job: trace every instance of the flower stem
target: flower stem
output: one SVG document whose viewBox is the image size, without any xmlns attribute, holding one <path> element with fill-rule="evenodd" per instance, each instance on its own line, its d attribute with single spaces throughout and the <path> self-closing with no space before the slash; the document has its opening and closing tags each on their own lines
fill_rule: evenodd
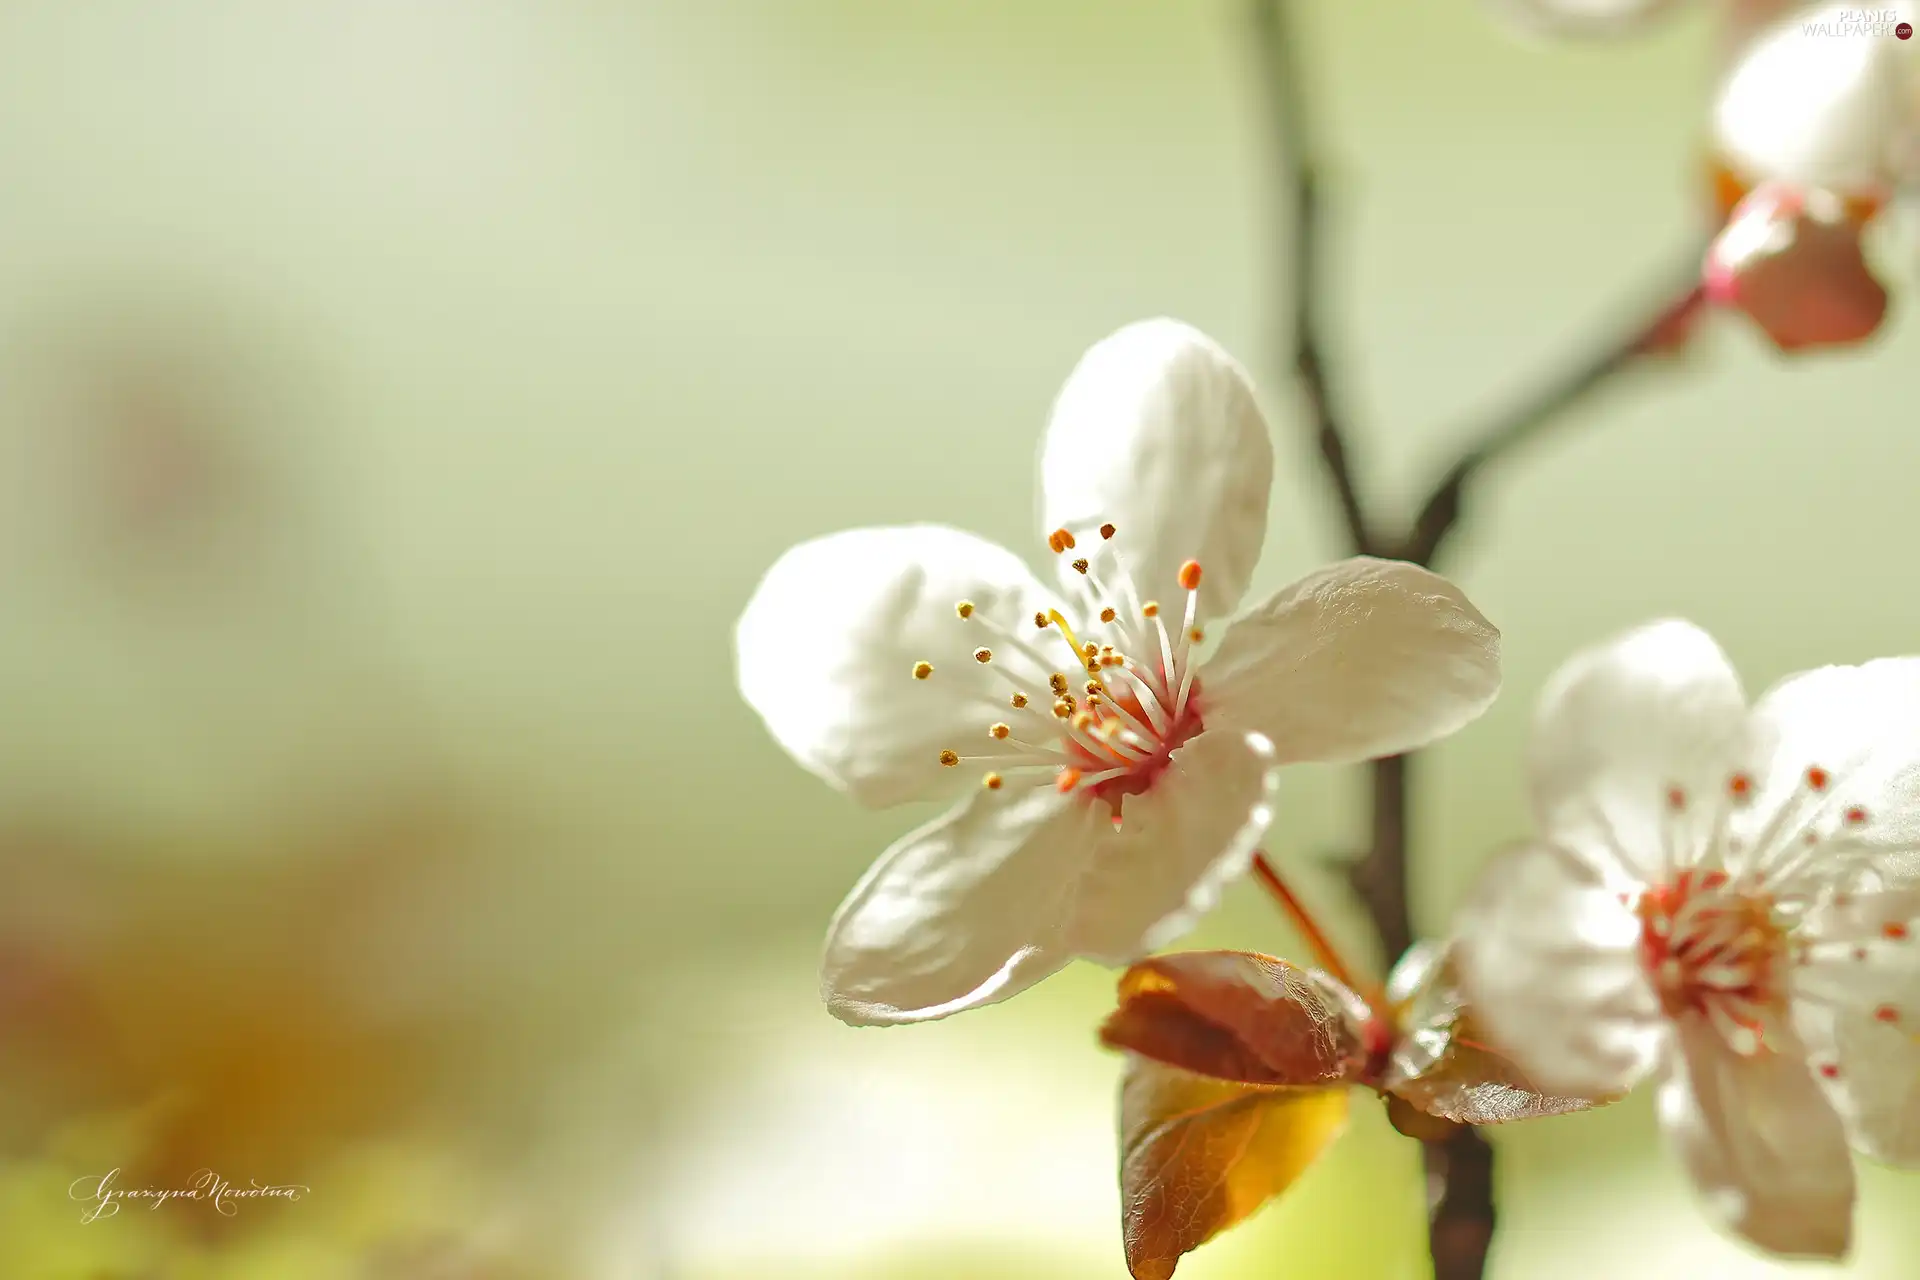
<svg viewBox="0 0 1920 1280">
<path fill-rule="evenodd" d="M 1350 989 L 1362 995 L 1378 1010 L 1378 1005 L 1356 979 L 1354 972 L 1343 959 L 1329 937 L 1274 867 L 1263 852 L 1256 852 L 1252 866 L 1254 876 L 1276 900 L 1292 925 L 1301 933 L 1318 966 Z"/>
<path fill-rule="evenodd" d="M 1620 335 L 1467 438 L 1473 441 L 1444 472 L 1410 519 L 1397 529 L 1368 509 L 1358 485 L 1350 440 L 1327 353 L 1325 314 L 1324 194 L 1313 152 L 1301 53 L 1287 0 L 1252 0 L 1280 170 L 1292 221 L 1286 259 L 1290 272 L 1281 289 L 1293 325 L 1288 359 L 1306 403 L 1326 478 L 1333 491 L 1352 552 L 1431 566 L 1462 515 L 1465 492 L 1482 471 L 1515 448 L 1536 439 L 1571 408 L 1652 353 L 1678 344 L 1703 299 L 1699 285 L 1701 254 L 1696 247 L 1682 262 L 1680 286 L 1667 286 L 1650 315 L 1632 321 Z M 1429 1250 L 1436 1280 L 1483 1280 L 1496 1222 L 1492 1148 L 1470 1127 L 1423 1146 L 1430 1193 Z M 1411 944 L 1414 936 L 1408 899 L 1412 756 L 1402 755 L 1371 762 L 1372 836 L 1366 855 L 1351 867 L 1351 885 L 1364 904 L 1389 967 Z M 1281 902 L 1325 967 L 1351 987 L 1350 973 L 1264 858 L 1256 858 L 1254 872 Z"/>
</svg>

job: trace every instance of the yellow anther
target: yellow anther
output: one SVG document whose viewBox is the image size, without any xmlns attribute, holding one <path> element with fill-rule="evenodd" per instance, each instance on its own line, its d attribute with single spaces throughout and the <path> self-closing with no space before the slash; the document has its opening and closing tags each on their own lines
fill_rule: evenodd
<svg viewBox="0 0 1920 1280">
<path fill-rule="evenodd" d="M 1144 617 L 1149 618 L 1157 617 L 1160 611 L 1160 607 L 1157 601 L 1146 601 L 1142 608 L 1142 613 Z"/>
<path fill-rule="evenodd" d="M 949 749 L 941 751 L 938 758 L 941 765 L 945 767 L 953 767 L 958 764 L 960 758 L 957 753 Z"/>
<path fill-rule="evenodd" d="M 917 680 L 924 680 L 929 678 L 933 672 L 933 665 L 925 660 L 915 663 L 912 669 L 913 677 Z"/>
<path fill-rule="evenodd" d="M 992 652 L 989 648 L 983 647 L 975 650 L 973 656 L 976 661 L 983 664 L 991 662 L 992 656 Z"/>
<path fill-rule="evenodd" d="M 1052 691 L 1058 696 L 1065 696 L 1068 690 L 1068 681 L 1064 675 L 1056 672 L 1049 676 L 1049 685 Z"/>
<path fill-rule="evenodd" d="M 989 790 L 999 790 L 1003 784 L 1003 779 L 998 773 L 988 772 L 983 779 L 983 786 Z"/>
<path fill-rule="evenodd" d="M 1011 695 L 1010 702 L 1011 706 L 1016 709 L 1020 709 L 1025 708 L 1028 704 L 1028 697 L 1022 692 L 1016 692 Z"/>
<path fill-rule="evenodd" d="M 1097 681 L 1103 665 L 1098 657 L 1086 660 L 1085 669 L 1088 674 L 1095 677 Z"/>
<path fill-rule="evenodd" d="M 1010 735 L 1010 726 L 1005 723 L 994 723 L 989 730 L 990 736 L 997 740 L 1004 740 Z"/>
<path fill-rule="evenodd" d="M 1202 575 L 1201 567 L 1196 560 L 1189 560 L 1184 563 L 1178 572 L 1178 581 L 1180 586 L 1187 591 L 1195 591 L 1200 583 Z"/>
<path fill-rule="evenodd" d="M 1047 614 L 1043 612 L 1036 612 L 1034 616 L 1034 622 L 1037 628 L 1044 630 L 1050 625 L 1050 620 Z"/>
<path fill-rule="evenodd" d="M 1082 558 L 1071 561 L 1071 567 L 1083 575 L 1089 573 L 1090 563 L 1087 559 Z"/>
<path fill-rule="evenodd" d="M 1085 684 L 1084 691 L 1090 697 L 1096 695 L 1101 691 L 1103 686 L 1096 680 L 1090 680 Z"/>
<path fill-rule="evenodd" d="M 1116 527 L 1111 523 L 1107 523 L 1100 526 L 1099 533 L 1103 539 L 1110 539 L 1115 535 Z"/>
<path fill-rule="evenodd" d="M 970 601 L 962 600 L 956 603 L 956 612 L 959 618 L 966 619 L 970 617 L 975 610 L 975 605 Z"/>
<path fill-rule="evenodd" d="M 1081 711 L 1072 717 L 1072 725 L 1077 731 L 1085 732 L 1091 728 L 1095 722 L 1093 715 L 1086 711 Z"/>
<path fill-rule="evenodd" d="M 1063 697 L 1054 702 L 1052 709 L 1053 713 L 1057 718 L 1068 719 L 1074 714 L 1074 705 L 1070 699 Z"/>
<path fill-rule="evenodd" d="M 1117 618 L 1117 613 L 1115 609 L 1108 607 L 1102 610 L 1100 614 L 1100 620 L 1104 623 L 1111 623 Z"/>
<path fill-rule="evenodd" d="M 1200 627 L 1196 626 L 1189 631 L 1188 636 L 1191 643 L 1197 644 L 1202 642 L 1204 638 L 1204 630 Z"/>
<path fill-rule="evenodd" d="M 1092 659 L 1099 653 L 1099 646 L 1091 641 L 1081 646 L 1080 653 L 1083 659 Z"/>
</svg>

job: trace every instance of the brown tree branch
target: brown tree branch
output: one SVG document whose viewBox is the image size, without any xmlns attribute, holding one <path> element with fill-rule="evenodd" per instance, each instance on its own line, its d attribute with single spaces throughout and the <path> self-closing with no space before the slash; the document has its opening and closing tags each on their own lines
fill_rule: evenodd
<svg viewBox="0 0 1920 1280">
<path fill-rule="evenodd" d="M 1255 0 L 1254 11 L 1279 158 L 1294 216 L 1283 296 L 1290 300 L 1293 368 L 1308 408 L 1327 477 L 1336 493 L 1352 551 L 1430 565 L 1461 518 L 1465 492 L 1483 470 L 1564 419 L 1567 411 L 1646 355 L 1678 341 L 1702 300 L 1698 284 L 1700 253 L 1694 249 L 1685 264 L 1682 285 L 1667 288 L 1652 313 L 1474 435 L 1473 441 L 1433 487 L 1404 533 L 1386 538 L 1360 496 L 1345 425 L 1328 371 L 1323 310 L 1323 208 L 1307 113 L 1300 52 L 1286 0 Z M 1496 1224 L 1492 1149 L 1473 1129 L 1465 1127 L 1444 1140 L 1423 1144 L 1430 1196 L 1429 1248 L 1436 1280 L 1482 1280 Z M 1414 936 L 1408 897 L 1411 755 L 1372 761 L 1370 848 L 1348 873 L 1390 964 L 1411 946 Z"/>
<path fill-rule="evenodd" d="M 1485 468 L 1567 420 L 1568 412 L 1641 358 L 1682 337 L 1685 327 L 1705 302 L 1699 272 L 1705 245 L 1692 245 L 1650 308 L 1643 304 L 1634 318 L 1617 337 L 1601 345 L 1594 355 L 1564 372 L 1481 430 L 1429 492 L 1397 557 L 1430 567 L 1459 517 L 1464 489 Z"/>
<path fill-rule="evenodd" d="M 1336 493 L 1350 544 L 1365 553 L 1373 542 L 1355 480 L 1343 424 L 1326 365 L 1322 301 L 1328 294 L 1319 276 L 1330 255 L 1323 251 L 1323 193 L 1309 137 L 1303 69 L 1285 0 L 1255 0 L 1254 13 L 1266 59 L 1262 83 L 1266 86 L 1275 138 L 1292 208 L 1291 248 L 1280 296 L 1291 299 L 1292 347 L 1290 363 L 1298 379 L 1314 421 L 1317 444 Z"/>
</svg>

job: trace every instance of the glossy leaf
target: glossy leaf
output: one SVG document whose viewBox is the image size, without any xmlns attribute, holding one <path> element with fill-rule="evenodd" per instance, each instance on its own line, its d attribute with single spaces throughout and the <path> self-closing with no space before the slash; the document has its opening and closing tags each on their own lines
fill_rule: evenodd
<svg viewBox="0 0 1920 1280">
<path fill-rule="evenodd" d="M 1328 977 L 1271 957 L 1246 952 L 1200 951 L 1153 958 L 1130 967 L 1119 982 L 1119 1006 L 1100 1029 L 1102 1042 L 1166 1064 L 1223 1080 L 1270 1085 L 1321 1085 L 1356 1080 L 1366 1061 L 1361 1032 L 1367 1013 L 1356 997 Z"/>
<path fill-rule="evenodd" d="M 1128 1267 L 1135 1280 L 1168 1280 L 1180 1258 L 1221 1231 L 1241 1221 L 1291 1184 L 1343 1130 L 1349 1100 L 1345 1088 L 1282 1088 L 1211 1079 L 1130 1054 L 1121 1097 L 1120 1116 L 1123 1231 Z"/>
<path fill-rule="evenodd" d="M 1517 1065 L 1486 1042 L 1461 1000 L 1451 964 L 1443 957 L 1427 965 L 1418 988 L 1409 994 L 1402 1016 L 1403 1034 L 1395 1046 L 1383 1090 L 1430 1116 L 1460 1124 L 1485 1125 L 1564 1114 L 1612 1101 L 1558 1096 L 1540 1091 Z M 1411 1133 L 1409 1125 L 1396 1118 L 1395 1127 Z"/>
</svg>

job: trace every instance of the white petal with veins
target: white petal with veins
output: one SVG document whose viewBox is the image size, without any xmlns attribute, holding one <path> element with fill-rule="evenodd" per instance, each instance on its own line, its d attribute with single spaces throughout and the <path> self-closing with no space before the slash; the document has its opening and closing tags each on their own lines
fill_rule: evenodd
<svg viewBox="0 0 1920 1280">
<path fill-rule="evenodd" d="M 822 962 L 822 995 L 834 1015 L 853 1024 L 882 1025 L 930 1020 L 1007 998 L 1057 970 L 1072 957 L 1061 945 L 1062 930 L 1072 913 L 1076 886 L 1092 865 L 1106 825 L 1086 803 L 1048 788 L 996 793 L 981 791 L 965 804 L 905 837 L 882 855 L 845 901 L 830 926 Z"/>
<path fill-rule="evenodd" d="M 1182 563 L 1195 559 L 1207 569 L 1198 604 L 1199 621 L 1230 612 L 1245 592 L 1264 540 L 1274 461 L 1268 428 L 1243 368 L 1208 336 L 1179 321 L 1160 319 L 1129 324 L 1088 350 L 1058 395 L 1040 452 L 1043 529 L 1066 528 L 1079 535 L 1108 522 L 1118 526 L 1114 546 L 1145 601 L 1174 602 L 1183 597 L 1175 582 Z"/>
<path fill-rule="evenodd" d="M 1452 733 L 1482 714 L 1500 687 L 1500 635 L 1454 584 L 1428 570 L 1403 562 L 1356 556 L 1313 573 L 1237 618 L 1202 672 L 1218 722 L 1268 735 L 1283 761 L 1350 762 L 1411 750 Z"/>
<path fill-rule="evenodd" d="M 1662 1127 L 1693 1177 L 1709 1213 L 1728 1228 L 1768 1251 L 1791 1257 L 1839 1259 L 1850 1249 L 1854 1186 L 1852 1159 L 1840 1121 L 1823 1095 L 1796 1040 L 1770 1033 L 1774 1051 L 1748 1056 L 1733 1054 L 1702 1018 L 1681 1018 L 1662 1068 L 1657 1105 Z"/>
<path fill-rule="evenodd" d="M 1654 1065 L 1664 1028 L 1659 1009 L 1639 961 L 1640 923 L 1586 861 L 1567 850 L 1543 844 L 1512 851 L 1488 866 L 1457 918 L 1454 956 L 1463 994 L 1490 1039 L 1511 1055 L 1545 1092 L 1592 1098 L 1626 1091 Z"/>
<path fill-rule="evenodd" d="M 1074 951 L 1109 964 L 1125 964 L 1177 940 L 1217 903 L 1223 887 L 1244 873 L 1272 821 L 1278 781 L 1272 746 L 1263 737 L 1208 730 L 1171 754 L 1165 773 L 1148 792 L 1125 800 L 1121 828 L 1103 842 L 1080 888 L 1068 937 Z"/>
<path fill-rule="evenodd" d="M 1920 658 L 1887 658 L 1860 665 L 1819 668 L 1788 678 L 1762 697 L 1752 711 L 1748 756 L 1765 767 L 1756 770 L 1753 802 L 1735 816 L 1731 831 L 1750 845 L 1752 866 L 1773 876 L 1789 858 L 1806 864 L 1805 834 L 1843 832 L 1843 840 L 1827 839 L 1809 868 L 1817 874 L 1829 874 L 1836 854 L 1867 860 L 1897 880 L 1920 876 Z"/>
<path fill-rule="evenodd" d="M 988 727 L 1007 718 L 1007 700 L 1018 676 L 1045 693 L 1045 672 L 974 661 L 975 648 L 993 646 L 979 624 L 994 618 L 1016 626 L 1054 601 L 1022 561 L 1003 548 L 956 529 L 923 525 L 850 530 L 804 542 L 788 550 L 766 574 L 736 625 L 737 676 L 741 692 L 782 746 L 802 765 L 867 805 L 879 807 L 953 790 L 962 781 L 978 785 L 978 771 L 965 776 L 940 764 L 942 750 L 989 749 Z M 955 612 L 961 600 L 975 605 L 977 618 L 962 620 Z M 925 661 L 932 671 L 916 680 L 915 667 Z"/>
<path fill-rule="evenodd" d="M 1745 734 L 1746 706 L 1739 680 L 1717 644 L 1696 626 L 1672 619 L 1643 626 L 1573 657 L 1553 676 L 1539 699 L 1528 756 L 1536 820 L 1543 835 L 1589 858 L 1623 885 L 1658 880 L 1668 862 L 1690 863 L 1705 843 Z"/>
</svg>

